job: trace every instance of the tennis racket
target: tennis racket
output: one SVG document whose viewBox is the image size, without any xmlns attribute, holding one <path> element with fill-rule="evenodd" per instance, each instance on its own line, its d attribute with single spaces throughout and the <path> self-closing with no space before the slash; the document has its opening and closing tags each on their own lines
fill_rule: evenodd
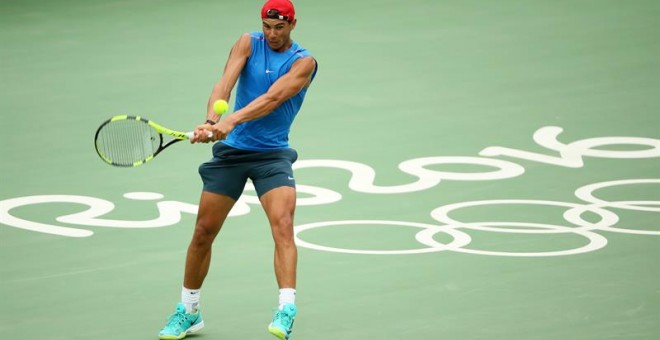
<svg viewBox="0 0 660 340">
<path fill-rule="evenodd" d="M 111 165 L 121 167 L 136 167 L 142 165 L 151 160 L 166 148 L 182 140 L 193 138 L 193 132 L 183 132 L 171 130 L 140 116 L 119 115 L 106 120 L 97 130 L 95 136 L 95 149 L 102 160 Z M 213 134 L 209 131 L 209 138 Z"/>
</svg>

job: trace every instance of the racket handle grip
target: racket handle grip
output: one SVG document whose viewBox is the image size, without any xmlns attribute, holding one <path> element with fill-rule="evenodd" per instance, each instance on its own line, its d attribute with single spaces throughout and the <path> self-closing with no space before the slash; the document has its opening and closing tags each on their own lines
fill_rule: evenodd
<svg viewBox="0 0 660 340">
<path fill-rule="evenodd" d="M 194 132 L 190 131 L 192 132 L 187 132 L 185 133 L 188 139 L 192 139 L 194 135 Z M 212 138 L 213 137 L 213 133 L 209 131 L 207 131 L 207 136 L 208 138 Z"/>
</svg>

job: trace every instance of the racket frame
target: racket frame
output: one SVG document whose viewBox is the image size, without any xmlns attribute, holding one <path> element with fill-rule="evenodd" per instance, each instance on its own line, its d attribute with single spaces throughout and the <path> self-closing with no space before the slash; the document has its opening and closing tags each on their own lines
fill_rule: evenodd
<svg viewBox="0 0 660 340">
<path fill-rule="evenodd" d="M 136 167 L 147 163 L 166 148 L 175 143 L 192 138 L 194 132 L 184 132 L 172 130 L 167 128 L 141 116 L 122 115 L 118 115 L 112 117 L 101 124 L 95 134 L 94 142 L 96 151 L 97 153 L 103 161 L 111 165 L 121 167 Z M 100 131 L 107 125 L 114 122 L 123 120 L 134 120 L 143 122 L 153 128 L 158 134 L 160 140 L 158 149 L 144 160 L 137 161 L 131 164 L 120 164 L 113 161 L 101 152 L 97 143 Z M 174 138 L 163 146 L 163 135 L 168 135 Z"/>
</svg>

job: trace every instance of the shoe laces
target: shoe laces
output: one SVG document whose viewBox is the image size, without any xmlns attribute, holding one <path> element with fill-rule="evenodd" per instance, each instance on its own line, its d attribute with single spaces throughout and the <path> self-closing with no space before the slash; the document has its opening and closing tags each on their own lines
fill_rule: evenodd
<svg viewBox="0 0 660 340">
<path fill-rule="evenodd" d="M 291 323 L 291 319 L 292 320 L 288 313 L 281 311 L 277 311 L 276 314 L 276 319 L 281 320 L 282 324 L 286 326 L 286 327 L 290 327 Z"/>
<path fill-rule="evenodd" d="M 182 325 L 187 318 L 186 314 L 183 312 L 176 311 L 169 317 L 168 322 L 168 326 L 172 326 L 173 324 L 177 324 Z"/>
</svg>

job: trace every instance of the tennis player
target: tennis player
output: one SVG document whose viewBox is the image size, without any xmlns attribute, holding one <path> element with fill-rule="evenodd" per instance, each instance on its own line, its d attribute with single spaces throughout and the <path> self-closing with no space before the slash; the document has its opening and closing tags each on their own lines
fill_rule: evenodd
<svg viewBox="0 0 660 340">
<path fill-rule="evenodd" d="M 292 165 L 297 160 L 297 152 L 289 147 L 288 136 L 292 122 L 300 109 L 307 91 L 317 71 L 317 63 L 307 50 L 292 40 L 290 35 L 296 24 L 294 5 L 288 0 L 268 0 L 261 9 L 262 32 L 243 34 L 233 46 L 220 79 L 214 87 L 209 99 L 206 123 L 196 127 L 192 143 L 219 141 L 213 145 L 213 158 L 200 166 L 199 171 L 204 185 L 193 235 L 188 249 L 180 303 L 159 335 L 159 339 L 181 339 L 205 326 L 200 311 L 200 290 L 210 265 L 212 244 L 232 207 L 241 195 L 248 178 L 252 180 L 270 225 L 275 246 L 274 255 L 275 276 L 279 287 L 279 304 L 268 327 L 269 332 L 280 339 L 289 339 L 297 312 L 295 302 L 296 284 L 297 250 L 294 241 L 293 225 L 296 196 Z M 213 103 L 219 99 L 227 100 L 238 81 L 234 112 L 220 120 L 213 110 Z M 212 131 L 213 138 L 207 137 L 207 131 Z"/>
</svg>

